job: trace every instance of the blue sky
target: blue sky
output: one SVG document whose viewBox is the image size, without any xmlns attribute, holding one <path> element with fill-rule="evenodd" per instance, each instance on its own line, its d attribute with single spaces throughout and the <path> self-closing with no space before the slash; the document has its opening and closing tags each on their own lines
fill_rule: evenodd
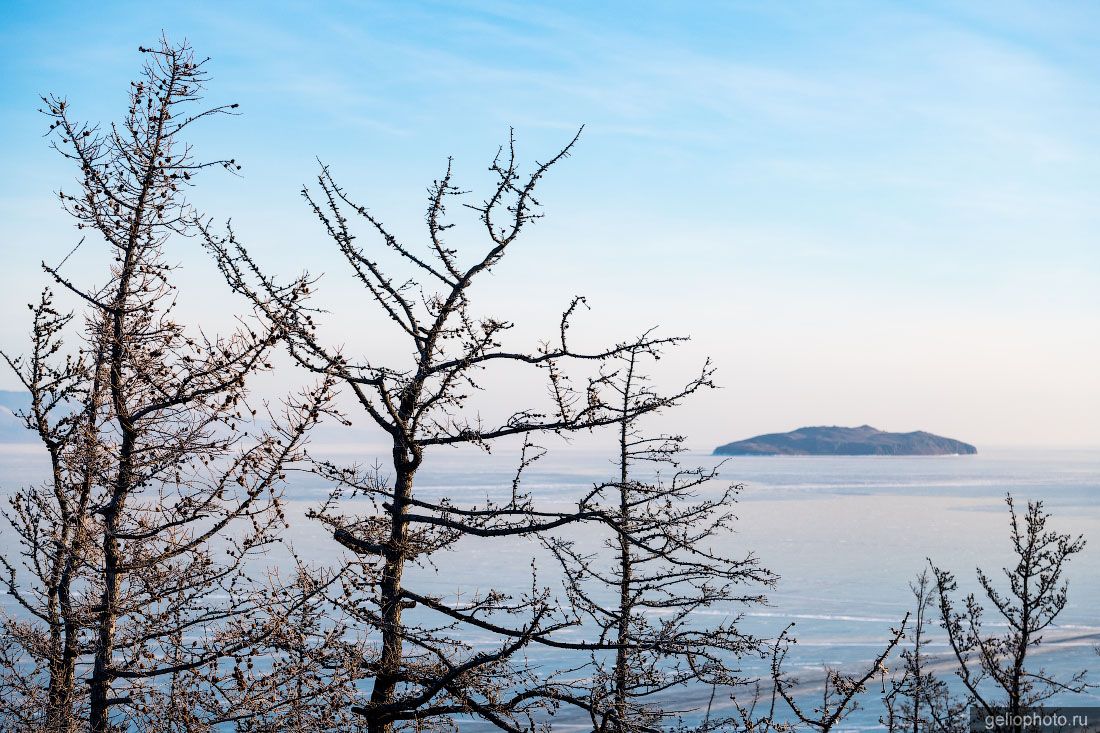
<svg viewBox="0 0 1100 733">
<path fill-rule="evenodd" d="M 200 153 L 241 159 L 242 177 L 208 175 L 194 192 L 195 203 L 218 221 L 232 217 L 244 240 L 276 270 L 326 272 L 324 290 L 335 306 L 331 332 L 350 341 L 373 338 L 372 326 L 296 192 L 323 159 L 350 190 L 412 242 L 421 233 L 425 187 L 453 154 L 460 181 L 475 191 L 487 181 L 485 165 L 512 125 L 526 159 L 544 159 L 582 123 L 586 129 L 576 153 L 546 181 L 546 215 L 482 294 L 497 312 L 515 311 L 520 339 L 545 334 L 558 307 L 576 292 L 590 296 L 589 333 L 627 335 L 653 323 L 694 338 L 677 359 L 686 371 L 706 353 L 715 358 L 725 390 L 688 406 L 676 418 L 699 447 L 802 424 L 870 424 L 894 430 L 926 429 L 984 445 L 1100 445 L 1100 206 L 1100 46 L 1100 6 L 1083 3 L 838 2 L 618 3 L 131 3 L 7 2 L 0 20 L 0 252 L 0 310 L 0 347 L 18 350 L 25 304 L 42 284 L 37 262 L 62 257 L 76 239 L 50 194 L 75 174 L 46 145 L 36 94 L 64 92 L 78 114 L 101 121 L 117 117 L 140 59 L 136 49 L 165 32 L 211 57 L 210 102 L 240 102 L 241 117 L 214 121 L 193 137 Z M 239 305 L 220 288 L 194 242 L 178 247 L 188 313 L 211 323 Z"/>
</svg>

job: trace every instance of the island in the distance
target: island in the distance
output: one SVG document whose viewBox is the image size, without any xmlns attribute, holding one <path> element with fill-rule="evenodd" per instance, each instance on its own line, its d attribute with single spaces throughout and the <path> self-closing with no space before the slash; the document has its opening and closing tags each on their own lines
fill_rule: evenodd
<svg viewBox="0 0 1100 733">
<path fill-rule="evenodd" d="M 921 431 L 902 433 L 885 432 L 867 425 L 852 428 L 832 426 L 805 427 L 786 433 L 766 434 L 720 446 L 713 451 L 714 455 L 734 456 L 813 455 L 859 456 L 864 455 L 886 455 L 899 456 L 976 454 L 977 450 L 973 445 Z"/>
</svg>

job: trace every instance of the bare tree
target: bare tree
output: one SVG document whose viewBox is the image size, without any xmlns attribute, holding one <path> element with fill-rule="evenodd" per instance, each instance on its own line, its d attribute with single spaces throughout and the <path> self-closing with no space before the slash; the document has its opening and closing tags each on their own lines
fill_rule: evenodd
<svg viewBox="0 0 1100 733">
<path fill-rule="evenodd" d="M 791 647 L 798 640 L 790 634 L 796 623 L 790 622 L 771 644 L 769 677 L 765 680 L 756 680 L 741 686 L 730 696 L 734 712 L 724 723 L 731 728 L 748 733 L 793 733 L 804 730 L 826 733 L 835 729 L 860 708 L 860 696 L 869 691 L 868 686 L 878 678 L 885 696 L 889 671 L 885 663 L 904 638 L 911 614 L 907 612 L 880 652 L 857 672 L 845 672 L 825 664 L 822 679 L 803 680 L 789 674 L 784 668 Z"/>
<path fill-rule="evenodd" d="M 617 478 L 596 486 L 581 502 L 584 512 L 597 511 L 606 530 L 603 552 L 595 552 L 576 541 L 547 536 L 542 539 L 562 565 L 569 602 L 586 623 L 585 642 L 592 654 L 591 668 L 583 672 L 588 684 L 582 698 L 596 731 L 661 730 L 672 718 L 689 711 L 676 702 L 693 686 L 712 689 L 744 683 L 734 664 L 743 654 L 758 651 L 760 641 L 737 628 L 742 615 L 736 610 L 718 624 L 701 623 L 700 611 L 763 603 L 760 587 L 774 585 L 775 577 L 750 554 L 734 559 L 712 548 L 730 530 L 734 518 L 731 509 L 741 486 L 727 486 L 711 499 L 700 495 L 717 475 L 717 469 L 683 468 L 679 465 L 684 439 L 681 435 L 646 435 L 638 424 L 639 416 L 676 405 L 687 396 L 712 386 L 713 367 L 706 363 L 700 374 L 672 394 L 658 394 L 643 371 L 643 360 L 660 356 L 653 348 L 634 348 L 619 356 L 607 384 L 616 401 L 618 439 Z M 722 722 L 708 718 L 703 728 L 720 726 Z"/>
<path fill-rule="evenodd" d="M 415 491 L 415 478 L 429 450 L 462 444 L 487 448 L 497 440 L 543 433 L 567 433 L 616 423 L 622 416 L 603 396 L 606 377 L 592 369 L 577 387 L 566 372 L 567 365 L 597 365 L 636 349 L 657 347 L 670 340 L 648 336 L 604 348 L 578 350 L 567 338 L 572 319 L 586 301 L 576 297 L 562 315 L 557 337 L 534 348 L 508 348 L 501 341 L 513 324 L 499 317 L 478 317 L 471 306 L 475 286 L 497 265 L 539 213 L 534 190 L 547 172 L 571 152 L 577 138 L 526 176 L 520 172 L 512 140 L 490 165 L 497 182 L 481 204 L 465 204 L 478 215 L 488 245 L 465 264 L 446 241 L 448 204 L 464 193 L 453 183 L 451 168 L 429 189 L 426 247 L 413 248 L 398 240 L 372 212 L 354 201 L 323 167 L 314 190 L 303 190 L 304 197 L 364 289 L 367 300 L 388 318 L 410 353 L 405 363 L 381 364 L 374 358 L 354 357 L 322 337 L 307 295 L 314 281 L 307 275 L 283 285 L 266 274 L 229 229 L 223 236 L 206 229 L 207 246 L 217 255 L 228 283 L 248 297 L 271 326 L 287 333 L 290 352 L 305 369 L 341 380 L 365 415 L 387 435 L 393 447 L 385 472 L 317 461 L 316 470 L 335 484 L 338 494 L 314 515 L 331 529 L 336 540 L 360 558 L 345 606 L 379 635 L 378 654 L 365 662 L 374 675 L 370 698 L 357 707 L 373 733 L 407 724 L 419 727 L 448 724 L 456 715 L 474 714 L 506 730 L 516 730 L 548 691 L 520 659 L 519 651 L 569 621 L 556 611 L 546 590 L 533 585 L 530 593 L 514 598 L 495 590 L 456 600 L 413 591 L 405 571 L 424 565 L 465 537 L 495 538 L 533 534 L 581 518 L 585 508 L 569 516 L 540 511 L 530 496 L 517 489 L 508 501 L 475 505 L 426 497 Z M 550 393 L 544 406 L 525 405 L 497 423 L 484 422 L 469 405 L 470 395 L 501 380 L 500 371 L 488 382 L 484 370 L 511 367 L 542 370 Z M 338 500 L 340 491 L 363 494 L 375 502 L 376 512 L 367 516 L 343 515 Z M 500 642 L 494 649 L 477 651 L 460 641 L 455 625 L 495 634 Z M 349 219 L 357 215 L 381 245 L 368 251 L 357 244 Z M 405 612 L 417 607 L 415 621 Z"/>
<path fill-rule="evenodd" d="M 867 667 L 856 673 L 845 673 L 829 666 L 825 667 L 818 701 L 811 706 L 807 698 L 799 701 L 797 691 L 800 681 L 783 671 L 783 664 L 788 653 L 790 644 L 796 641 L 788 635 L 794 624 L 790 624 L 779 636 L 773 646 L 771 672 L 773 693 L 768 715 L 752 724 L 752 730 L 762 730 L 804 727 L 823 733 L 828 733 L 859 707 L 858 697 L 876 677 L 880 678 L 884 691 L 887 672 L 885 663 L 902 639 L 911 614 L 907 613 L 883 649 Z M 795 717 L 793 724 L 779 724 L 775 709 L 776 697 L 782 699 Z"/>
<path fill-rule="evenodd" d="M 210 695 L 238 657 L 256 653 L 286 615 L 263 585 L 250 581 L 248 563 L 273 544 L 284 521 L 279 496 L 287 465 L 301 458 L 306 433 L 325 409 L 330 379 L 273 407 L 250 403 L 245 380 L 263 369 L 281 333 L 244 320 L 230 337 L 212 337 L 183 325 L 174 315 L 175 296 L 165 250 L 173 238 L 192 235 L 195 215 L 182 194 L 195 175 L 208 167 L 238 168 L 234 160 L 195 162 L 182 134 L 199 119 L 230 112 L 234 105 L 194 110 L 208 75 L 189 47 L 162 44 L 141 50 L 147 59 L 141 78 L 131 85 L 127 116 L 105 129 L 75 121 L 65 98 L 43 98 L 56 150 L 80 167 L 77 193 L 59 193 L 63 208 L 109 252 L 112 264 L 102 285 L 84 286 L 55 266 L 42 265 L 57 285 L 76 297 L 81 307 L 80 329 L 68 329 L 75 316 L 58 313 L 48 293 L 35 308 L 31 355 L 6 358 L 33 397 L 26 419 L 46 447 L 53 469 L 47 484 L 17 492 L 6 515 L 22 546 L 20 558 L 4 558 L 5 584 L 25 615 L 5 620 L 9 636 L 6 692 L 40 706 L 20 714 L 33 730 L 71 731 L 82 718 L 93 733 L 117 730 L 198 730 L 228 718 L 234 703 Z M 81 344 L 71 353 L 62 348 L 62 333 L 74 330 Z"/>
<path fill-rule="evenodd" d="M 907 636 L 912 646 L 903 650 L 900 655 L 902 664 L 901 673 L 892 681 L 884 698 L 885 714 L 881 721 L 891 733 L 933 731 L 940 733 L 958 733 L 967 728 L 964 704 L 954 699 L 946 683 L 931 670 L 931 660 L 927 651 L 928 641 L 928 626 L 937 606 L 932 577 L 923 569 L 914 582 L 910 582 L 909 586 L 915 602 L 914 619 Z"/>
<path fill-rule="evenodd" d="M 100 473 L 106 456 L 95 438 L 102 424 L 104 365 L 102 344 L 93 344 L 75 355 L 63 356 L 64 334 L 74 316 L 56 311 L 53 294 L 46 290 L 34 305 L 30 353 L 26 358 L 2 356 L 31 396 L 31 408 L 22 416 L 27 427 L 38 435 L 49 457 L 50 477 L 45 484 L 18 489 L 9 499 L 9 508 L 3 516 L 21 544 L 21 561 L 0 557 L 7 572 L 3 583 L 27 616 L 4 618 L 6 645 L 2 666 L 3 691 L 0 713 L 15 726 L 67 733 L 74 730 L 84 705 L 77 688 L 77 663 L 84 653 L 89 605 L 84 586 L 84 566 L 96 557 L 88 509 L 96 476 Z M 21 572 L 26 573 L 27 585 L 18 583 Z"/>
<path fill-rule="evenodd" d="M 940 618 L 957 665 L 956 672 L 972 703 L 991 715 L 1000 706 L 1013 720 L 1028 708 L 1040 705 L 1059 693 L 1079 693 L 1088 689 L 1085 671 L 1077 672 L 1067 680 L 1059 680 L 1042 669 L 1028 665 L 1028 654 L 1042 643 L 1044 632 L 1051 627 L 1066 605 L 1068 587 L 1063 578 L 1066 563 L 1085 546 L 1085 539 L 1047 529 L 1048 517 L 1041 501 L 1029 502 L 1022 519 L 1017 512 L 1011 495 L 1005 498 L 1010 514 L 1010 535 L 1016 565 L 1003 568 L 1009 592 L 1000 591 L 984 571 L 977 569 L 977 579 L 984 596 L 1007 626 L 1004 634 L 989 634 L 983 627 L 984 608 L 973 593 L 966 595 L 960 610 L 950 596 L 958 589 L 955 575 L 930 564 L 935 580 Z M 1020 727 L 1014 723 L 1010 729 L 1017 731 Z"/>
</svg>

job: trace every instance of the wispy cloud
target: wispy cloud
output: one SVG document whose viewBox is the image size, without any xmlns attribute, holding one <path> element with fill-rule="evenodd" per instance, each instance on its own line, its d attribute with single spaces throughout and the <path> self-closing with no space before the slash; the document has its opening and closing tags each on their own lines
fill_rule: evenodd
<svg viewBox="0 0 1100 733">
<path fill-rule="evenodd" d="M 108 114 L 135 62 L 135 46 L 161 31 L 187 35 L 215 61 L 214 97 L 240 101 L 246 116 L 225 135 L 249 159 L 244 180 L 212 180 L 201 190 L 284 268 L 336 269 L 304 211 L 288 207 L 320 155 L 412 242 L 419 236 L 424 186 L 451 152 L 472 187 L 485 180 L 484 161 L 513 124 L 525 151 L 537 159 L 585 122 L 587 131 L 577 155 L 545 184 L 549 214 L 515 256 L 517 268 L 536 268 L 543 277 L 523 292 L 528 310 L 565 291 L 611 291 L 609 323 L 645 317 L 702 331 L 692 346 L 730 364 L 730 373 L 760 380 L 760 395 L 729 392 L 728 404 L 699 407 L 698 424 L 715 427 L 734 402 L 763 415 L 809 362 L 822 385 L 867 361 L 895 366 L 916 395 L 949 378 L 958 343 L 974 343 L 957 375 L 960 400 L 968 389 L 993 405 L 996 391 L 981 376 L 995 369 L 997 390 L 1026 381 L 1058 360 L 1058 353 L 1037 357 L 1019 346 L 1029 340 L 1064 354 L 1068 384 L 1098 410 L 1099 342 L 1083 335 L 1073 347 L 1061 346 L 1072 331 L 1100 330 L 1100 263 L 1094 241 L 1099 224 L 1100 148 L 1094 132 L 1100 119 L 1100 9 L 1073 3 L 797 3 L 536 3 L 477 0 L 468 2 L 190 3 L 155 8 L 127 2 L 102 12 L 67 0 L 8 15 L 0 28 L 0 62 L 10 86 L 0 98 L 0 121 L 19 134 L 0 137 L 0 155 L 7 166 L 0 240 L 30 242 L 41 225 L 41 206 L 23 205 L 72 176 L 41 146 L 28 104 L 35 89 L 67 90 L 81 109 Z M 1023 408 L 1067 432 L 1100 437 L 1099 427 L 1045 406 L 1038 392 Z M 977 440 L 1013 442 L 975 408 L 960 432 Z M 27 299 L 28 277 L 4 273 L 0 306 L 9 311 Z M 920 414 L 920 400 L 900 394 L 893 409 Z M 866 393 L 888 393 L 887 377 L 871 374 Z M 355 298 L 333 278 L 326 284 L 336 302 Z M 15 337 L 15 325 L 0 324 L 0 344 Z M 917 349 L 921 356 L 908 368 L 901 356 Z M 609 287 L 626 270 L 630 285 Z"/>
</svg>

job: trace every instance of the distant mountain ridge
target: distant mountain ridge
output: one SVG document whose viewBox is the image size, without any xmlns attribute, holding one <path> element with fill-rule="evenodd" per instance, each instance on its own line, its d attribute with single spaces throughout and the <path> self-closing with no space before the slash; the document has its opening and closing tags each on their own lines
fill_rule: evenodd
<svg viewBox="0 0 1100 733">
<path fill-rule="evenodd" d="M 720 446 L 714 450 L 713 455 L 741 456 L 750 455 L 895 455 L 899 456 L 975 454 L 977 450 L 973 445 L 922 431 L 903 433 L 884 432 L 868 425 L 853 428 L 834 426 L 805 427 L 786 433 L 766 434 Z"/>
<path fill-rule="evenodd" d="M 37 436 L 27 430 L 25 424 L 16 414 L 17 412 L 29 410 L 31 405 L 31 397 L 29 393 L 0 390 L 0 442 L 8 443 L 19 442 L 32 442 Z"/>
</svg>

